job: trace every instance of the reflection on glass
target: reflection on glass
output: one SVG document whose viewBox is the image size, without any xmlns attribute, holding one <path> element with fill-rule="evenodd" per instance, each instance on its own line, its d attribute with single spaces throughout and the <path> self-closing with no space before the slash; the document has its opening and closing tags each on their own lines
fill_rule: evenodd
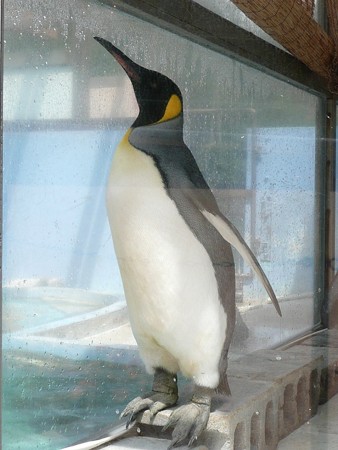
<svg viewBox="0 0 338 450">
<path fill-rule="evenodd" d="M 4 262 L 3 280 L 4 379 L 4 448 L 40 448 L 57 449 L 86 435 L 97 426 L 117 420 L 120 407 L 142 389 L 148 389 L 151 382 L 140 366 L 127 318 L 123 290 L 114 253 L 104 204 L 107 174 L 116 144 L 138 114 L 130 83 L 124 73 L 108 54 L 99 50 L 92 36 L 99 35 L 110 40 L 140 64 L 169 75 L 180 86 L 185 102 L 184 139 L 193 152 L 224 213 L 242 232 L 264 268 L 281 303 L 283 319 L 278 318 L 264 291 L 247 266 L 237 256 L 237 304 L 241 314 L 231 351 L 235 354 L 276 345 L 311 328 L 320 319 L 314 313 L 320 287 L 314 285 L 316 249 L 320 241 L 315 231 L 316 199 L 321 193 L 315 191 L 316 115 L 317 98 L 236 62 L 118 11 L 90 2 L 60 0 L 57 4 L 34 0 L 27 5 L 14 1 L 6 4 L 5 16 L 4 153 Z"/>
<path fill-rule="evenodd" d="M 197 3 L 224 18 L 230 21 L 272 44 L 278 47 L 283 48 L 282 46 L 266 33 L 252 21 L 233 3 L 229 0 L 197 0 Z"/>
<path fill-rule="evenodd" d="M 196 0 L 197 3 L 224 18 L 243 28 L 259 37 L 276 46 L 283 49 L 283 47 L 246 16 L 231 0 Z M 314 0 L 314 19 L 321 23 L 322 20 L 322 4 L 316 0 Z"/>
</svg>

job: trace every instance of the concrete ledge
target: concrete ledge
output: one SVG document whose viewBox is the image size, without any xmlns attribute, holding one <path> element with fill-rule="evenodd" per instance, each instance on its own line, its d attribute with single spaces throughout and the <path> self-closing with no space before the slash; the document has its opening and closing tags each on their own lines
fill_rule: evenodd
<svg viewBox="0 0 338 450">
<path fill-rule="evenodd" d="M 338 362 L 338 331 L 326 331 L 318 336 L 306 340 L 295 346 L 283 351 L 268 350 L 255 352 L 229 364 L 229 382 L 232 392 L 232 397 L 226 399 L 214 398 L 211 415 L 207 429 L 196 443 L 196 448 L 215 450 L 269 450 L 276 449 L 279 441 L 298 428 L 316 414 L 320 401 L 323 401 L 325 391 L 327 400 L 338 392 L 337 372 Z M 128 446 L 124 447 L 123 440 L 118 443 L 111 443 L 108 448 L 153 448 L 142 446 L 147 442 L 142 439 L 160 437 L 164 441 L 158 440 L 159 449 L 164 448 L 168 443 L 169 436 L 161 434 L 161 428 L 166 422 L 172 410 L 165 410 L 153 418 L 146 412 L 139 417 L 138 432 L 140 437 L 129 438 Z"/>
<path fill-rule="evenodd" d="M 336 396 L 324 405 L 320 406 L 317 414 L 309 421 L 293 433 L 281 441 L 278 445 L 278 450 L 288 450 L 292 449 L 303 450 L 310 450 L 308 449 L 319 450 L 323 449 L 330 450 L 338 449 L 338 432 L 337 428 L 338 418 L 338 396 Z"/>
</svg>

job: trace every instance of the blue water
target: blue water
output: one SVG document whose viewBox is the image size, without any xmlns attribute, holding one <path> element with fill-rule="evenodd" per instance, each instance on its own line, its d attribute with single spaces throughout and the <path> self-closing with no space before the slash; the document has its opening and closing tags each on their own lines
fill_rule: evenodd
<svg viewBox="0 0 338 450">
<path fill-rule="evenodd" d="M 49 355 L 30 354 L 17 351 L 3 353 L 3 421 L 2 450 L 28 450 L 39 449 L 57 450 L 86 437 L 106 425 L 118 422 L 119 414 L 128 401 L 134 397 L 150 390 L 152 379 L 139 367 L 117 365 L 101 361 L 76 361 Z"/>
</svg>

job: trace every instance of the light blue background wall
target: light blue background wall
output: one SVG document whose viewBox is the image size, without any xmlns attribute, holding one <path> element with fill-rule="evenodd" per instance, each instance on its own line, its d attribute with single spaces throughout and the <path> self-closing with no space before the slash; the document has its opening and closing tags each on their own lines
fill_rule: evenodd
<svg viewBox="0 0 338 450">
<path fill-rule="evenodd" d="M 4 285 L 11 285 L 26 280 L 26 284 L 51 284 L 116 294 L 123 292 L 114 252 L 105 207 L 105 186 L 114 150 L 123 133 L 122 130 L 82 130 L 69 131 L 5 131 L 4 177 Z M 267 128 L 255 130 L 255 142 L 259 149 L 259 155 L 255 161 L 256 217 L 256 235 L 268 245 L 273 261 L 271 267 L 268 261 L 264 262 L 264 266 L 278 294 L 311 290 L 313 277 L 313 242 L 305 237 L 313 235 L 314 193 L 314 128 Z M 248 163 L 247 188 L 251 189 L 251 167 Z M 294 290 L 290 285 L 294 282 L 294 274 L 297 274 L 298 283 Z M 251 285 L 246 295 L 254 295 Z M 250 220 L 249 214 L 246 219 L 246 230 Z M 250 234 L 245 237 L 250 243 Z"/>
<path fill-rule="evenodd" d="M 5 132 L 4 157 L 4 285 L 9 285 L 26 280 L 27 285 L 49 283 L 72 287 L 88 288 L 96 291 L 117 293 L 122 289 L 113 249 L 111 237 L 105 209 L 105 186 L 113 152 L 117 143 L 122 135 L 122 131 L 83 130 L 77 131 L 51 131 Z"/>
</svg>

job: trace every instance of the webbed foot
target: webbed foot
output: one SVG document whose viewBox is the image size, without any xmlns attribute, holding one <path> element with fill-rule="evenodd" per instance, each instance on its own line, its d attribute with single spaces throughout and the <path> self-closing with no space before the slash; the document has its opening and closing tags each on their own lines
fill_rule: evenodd
<svg viewBox="0 0 338 450">
<path fill-rule="evenodd" d="M 146 410 L 150 411 L 151 415 L 155 415 L 160 411 L 176 404 L 178 399 L 178 392 L 176 375 L 170 373 L 162 369 L 156 369 L 153 383 L 152 392 L 144 397 L 137 397 L 129 403 L 119 417 L 121 418 L 129 416 L 126 426 L 128 429 L 130 423 L 134 421 L 138 413 Z"/>
<path fill-rule="evenodd" d="M 180 444 L 185 440 L 189 438 L 188 446 L 191 447 L 206 427 L 210 416 L 210 406 L 213 390 L 206 388 L 197 388 L 191 402 L 178 408 L 173 412 L 168 420 L 168 422 L 163 429 L 164 431 L 170 427 L 174 428 L 172 435 L 172 441 L 168 449 L 169 450 Z"/>
</svg>

